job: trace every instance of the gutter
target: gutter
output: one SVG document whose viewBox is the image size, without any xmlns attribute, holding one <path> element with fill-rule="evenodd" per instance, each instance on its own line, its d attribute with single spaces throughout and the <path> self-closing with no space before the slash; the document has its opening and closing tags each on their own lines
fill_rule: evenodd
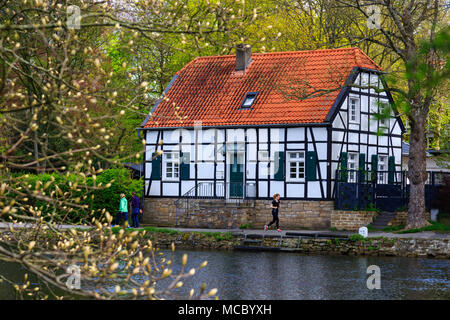
<svg viewBox="0 0 450 320">
<path fill-rule="evenodd" d="M 205 126 L 201 126 L 202 129 L 226 129 L 261 128 L 274 128 L 297 127 L 326 127 L 330 125 L 330 123 L 326 122 L 320 123 L 301 123 L 279 124 L 259 124 L 237 125 L 227 125 Z M 165 130 L 184 129 L 188 130 L 198 128 L 194 126 L 174 126 L 172 127 L 159 127 L 139 128 L 136 130 L 150 130 L 148 131 Z"/>
</svg>

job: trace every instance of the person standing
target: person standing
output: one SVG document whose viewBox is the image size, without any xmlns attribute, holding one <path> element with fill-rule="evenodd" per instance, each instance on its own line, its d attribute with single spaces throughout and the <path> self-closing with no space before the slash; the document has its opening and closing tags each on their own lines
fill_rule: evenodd
<svg viewBox="0 0 450 320">
<path fill-rule="evenodd" d="M 120 195 L 120 200 L 118 216 L 116 222 L 117 225 L 120 225 L 120 223 L 122 216 L 125 218 L 126 226 L 128 226 L 128 220 L 127 216 L 128 208 L 128 203 L 124 193 L 123 193 L 121 194 Z"/>
<path fill-rule="evenodd" d="M 139 214 L 142 213 L 142 209 L 140 209 L 140 201 L 135 192 L 132 192 L 131 208 L 132 212 L 132 227 L 135 228 L 139 228 Z"/>
<path fill-rule="evenodd" d="M 272 208 L 272 213 L 273 219 L 269 224 L 264 226 L 265 231 L 267 231 L 272 224 L 275 223 L 276 223 L 276 227 L 278 232 L 281 232 L 281 229 L 279 227 L 279 220 L 278 216 L 280 203 L 280 195 L 277 193 L 273 195 L 273 200 L 270 206 L 271 210 Z"/>
</svg>

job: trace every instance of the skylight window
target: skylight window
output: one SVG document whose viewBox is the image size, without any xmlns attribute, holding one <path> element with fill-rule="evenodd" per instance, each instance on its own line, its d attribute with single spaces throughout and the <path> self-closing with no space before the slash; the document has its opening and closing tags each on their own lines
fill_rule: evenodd
<svg viewBox="0 0 450 320">
<path fill-rule="evenodd" d="M 254 102 L 256 98 L 258 93 L 256 92 L 249 92 L 251 93 L 247 93 L 242 103 L 241 108 L 250 108 Z"/>
</svg>

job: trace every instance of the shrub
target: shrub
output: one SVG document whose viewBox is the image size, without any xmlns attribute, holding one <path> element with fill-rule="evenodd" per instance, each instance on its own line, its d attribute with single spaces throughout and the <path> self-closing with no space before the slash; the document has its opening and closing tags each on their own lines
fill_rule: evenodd
<svg viewBox="0 0 450 320">
<path fill-rule="evenodd" d="M 349 240 L 353 242 L 360 241 L 365 241 L 365 239 L 362 235 L 358 234 L 353 234 L 349 236 Z"/>
<path fill-rule="evenodd" d="M 383 231 L 388 232 L 392 232 L 401 230 L 405 228 L 405 225 L 399 225 L 397 226 L 389 226 L 382 229 Z"/>
<path fill-rule="evenodd" d="M 37 197 L 30 197 L 29 204 L 41 211 L 41 215 L 46 220 L 53 219 L 57 222 L 72 223 L 78 223 L 90 221 L 93 216 L 98 217 L 105 211 L 108 211 L 111 215 L 115 216 L 119 206 L 120 194 L 124 193 L 129 201 L 133 191 L 140 195 L 143 189 L 143 181 L 131 179 L 131 175 L 127 169 L 122 168 L 120 169 L 107 169 L 97 176 L 95 183 L 93 178 L 75 174 L 46 173 L 42 174 L 29 174 L 18 176 L 15 188 L 26 188 L 30 190 L 39 190 L 43 192 L 47 195 L 53 194 L 53 198 L 74 203 L 79 206 L 71 207 L 66 207 L 54 201 L 42 200 Z M 111 186 L 106 188 L 107 183 Z"/>
<path fill-rule="evenodd" d="M 91 210 L 100 211 L 104 209 L 114 215 L 117 213 L 119 206 L 120 194 L 124 193 L 130 205 L 131 196 L 133 191 L 138 195 L 142 194 L 143 186 L 143 181 L 132 179 L 129 170 L 121 168 L 123 169 L 108 169 L 101 173 L 97 178 L 97 185 L 101 182 L 103 186 L 111 182 L 111 187 L 93 191 L 94 198 L 91 204 Z M 89 178 L 92 186 L 92 178 Z"/>
</svg>

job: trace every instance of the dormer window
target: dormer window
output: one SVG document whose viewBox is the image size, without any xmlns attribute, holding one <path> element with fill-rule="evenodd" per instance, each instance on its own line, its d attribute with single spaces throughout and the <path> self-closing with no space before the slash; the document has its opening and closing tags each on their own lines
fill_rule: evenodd
<svg viewBox="0 0 450 320">
<path fill-rule="evenodd" d="M 251 107 L 254 102 L 256 98 L 258 93 L 256 92 L 249 92 L 251 93 L 247 93 L 242 103 L 241 108 L 245 108 L 247 109 Z"/>
</svg>

